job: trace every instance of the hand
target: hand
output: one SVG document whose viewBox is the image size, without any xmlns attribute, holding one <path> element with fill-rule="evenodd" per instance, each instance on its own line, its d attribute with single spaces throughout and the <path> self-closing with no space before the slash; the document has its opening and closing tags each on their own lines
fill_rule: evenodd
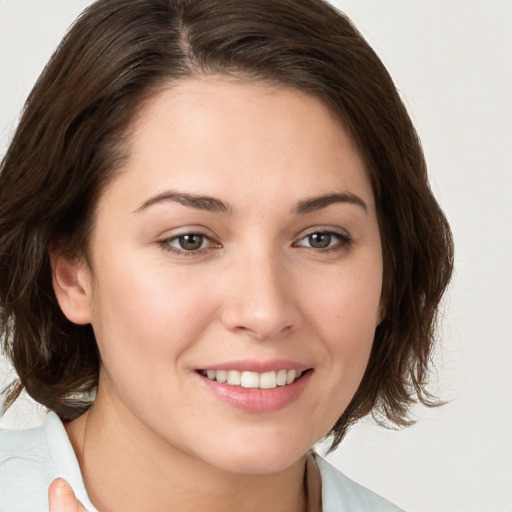
<svg viewBox="0 0 512 512">
<path fill-rule="evenodd" d="M 70 485 L 64 480 L 59 478 L 53 481 L 49 488 L 48 492 L 50 512 L 86 512 L 85 508 L 78 502 Z"/>
</svg>

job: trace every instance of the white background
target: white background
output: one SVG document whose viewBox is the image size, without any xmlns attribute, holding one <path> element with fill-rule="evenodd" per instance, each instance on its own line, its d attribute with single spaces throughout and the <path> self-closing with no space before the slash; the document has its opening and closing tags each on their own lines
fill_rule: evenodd
<svg viewBox="0 0 512 512">
<path fill-rule="evenodd" d="M 390 70 L 416 124 L 425 149 L 433 187 L 451 223 L 456 241 L 456 274 L 445 305 L 441 347 L 438 353 L 438 379 L 435 389 L 451 403 L 437 410 L 417 410 L 418 425 L 399 432 L 383 430 L 366 421 L 355 427 L 340 448 L 329 458 L 349 476 L 382 494 L 411 512 L 485 512 L 512 511 L 512 410 L 511 385 L 512 337 L 509 330 L 512 318 L 512 209 L 509 197 L 512 192 L 512 0 L 340 0 L 335 3 L 347 12 Z M 0 155 L 4 153 L 26 95 L 66 29 L 89 0 L 0 0 Z M 0 426 L 25 426 L 39 423 L 42 411 L 21 406 L 0 419 Z M 6 380 L 6 364 L 0 366 Z"/>
</svg>

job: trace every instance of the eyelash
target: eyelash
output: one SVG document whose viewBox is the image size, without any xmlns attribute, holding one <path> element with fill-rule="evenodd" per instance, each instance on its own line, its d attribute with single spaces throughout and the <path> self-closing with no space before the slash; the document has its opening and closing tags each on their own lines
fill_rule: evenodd
<svg viewBox="0 0 512 512">
<path fill-rule="evenodd" d="M 353 245 L 354 241 L 347 233 L 331 229 L 318 230 L 318 229 L 306 234 L 296 242 L 292 245 L 295 247 L 304 247 L 310 250 L 323 253 L 323 254 L 345 249 L 350 246 Z M 326 235 L 333 238 L 337 239 L 339 241 L 335 245 L 324 248 L 317 248 L 309 246 L 304 246 L 298 245 L 298 241 L 299 242 L 309 238 L 314 235 Z"/>
<path fill-rule="evenodd" d="M 158 242 L 165 251 L 182 256 L 190 257 L 191 256 L 195 256 L 203 253 L 209 249 L 213 248 L 220 247 L 220 244 L 215 244 L 208 235 L 200 232 L 188 232 L 170 237 Z M 201 248 L 197 250 L 191 250 L 179 249 L 171 246 L 170 244 L 182 238 L 189 236 L 195 236 L 202 237 L 202 246 L 205 241 L 209 241 L 210 245 L 209 247 Z"/>
<path fill-rule="evenodd" d="M 344 249 L 353 244 L 354 240 L 346 233 L 330 229 L 323 230 L 315 230 L 308 233 L 303 236 L 297 241 L 292 244 L 293 247 L 302 247 L 315 252 L 319 252 L 324 254 Z M 200 232 L 188 232 L 170 237 L 160 241 L 157 243 L 167 252 L 188 257 L 202 254 L 210 249 L 222 246 L 213 242 L 209 236 Z M 180 238 L 194 236 L 202 237 L 202 244 L 207 241 L 211 244 L 207 247 L 202 247 L 196 250 L 179 249 L 172 246 L 170 243 L 177 242 Z M 330 246 L 323 248 L 317 248 L 309 246 L 300 245 L 300 242 L 315 235 L 326 235 L 339 240 L 334 246 Z"/>
</svg>

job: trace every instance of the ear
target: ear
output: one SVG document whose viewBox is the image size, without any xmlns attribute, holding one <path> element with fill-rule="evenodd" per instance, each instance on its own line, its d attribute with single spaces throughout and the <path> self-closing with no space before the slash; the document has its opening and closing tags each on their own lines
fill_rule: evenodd
<svg viewBox="0 0 512 512">
<path fill-rule="evenodd" d="M 50 256 L 53 287 L 60 307 L 65 316 L 73 323 L 84 325 L 92 322 L 92 298 L 91 273 L 88 265 L 84 257 L 70 258 L 58 251 L 52 250 Z"/>
</svg>

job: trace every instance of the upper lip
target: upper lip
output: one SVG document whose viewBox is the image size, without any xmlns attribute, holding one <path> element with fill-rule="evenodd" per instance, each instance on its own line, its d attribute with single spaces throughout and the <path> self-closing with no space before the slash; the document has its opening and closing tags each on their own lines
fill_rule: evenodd
<svg viewBox="0 0 512 512">
<path fill-rule="evenodd" d="M 226 371 L 233 370 L 241 372 L 245 371 L 261 373 L 283 370 L 290 370 L 305 371 L 311 367 L 295 361 L 287 360 L 266 360 L 268 361 L 250 360 L 239 360 L 215 363 L 198 368 L 198 370 L 224 370 Z"/>
</svg>

